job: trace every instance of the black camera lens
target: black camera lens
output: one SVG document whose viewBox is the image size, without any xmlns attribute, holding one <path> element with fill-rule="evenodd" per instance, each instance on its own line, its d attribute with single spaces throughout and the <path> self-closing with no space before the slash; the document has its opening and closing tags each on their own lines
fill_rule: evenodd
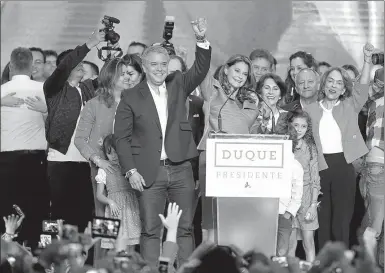
<svg viewBox="0 0 385 273">
<path fill-rule="evenodd" d="M 372 55 L 372 63 L 375 65 L 382 65 L 383 67 L 384 63 L 384 54 L 383 52 L 381 53 L 376 53 Z"/>
</svg>

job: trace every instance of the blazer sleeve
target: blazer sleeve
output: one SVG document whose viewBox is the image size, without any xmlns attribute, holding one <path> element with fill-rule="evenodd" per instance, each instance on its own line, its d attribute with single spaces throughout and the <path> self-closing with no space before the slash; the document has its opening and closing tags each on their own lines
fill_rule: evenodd
<svg viewBox="0 0 385 273">
<path fill-rule="evenodd" d="M 353 86 L 353 90 L 352 97 L 348 98 L 351 102 L 353 106 L 356 113 L 359 113 L 367 101 L 369 96 L 369 85 L 367 84 L 362 84 L 358 82 L 355 82 Z"/>
<path fill-rule="evenodd" d="M 183 79 L 183 85 L 185 93 L 186 98 L 190 94 L 200 85 L 207 75 L 210 68 L 211 56 L 211 47 L 208 49 L 201 48 L 200 46 L 196 46 L 195 60 L 192 66 L 187 72 L 182 75 Z"/>
<path fill-rule="evenodd" d="M 132 109 L 128 103 L 127 95 L 124 91 L 122 94 L 121 100 L 117 108 L 114 125 L 114 135 L 116 143 L 117 152 L 123 175 L 125 174 L 130 170 L 134 169 L 135 165 L 132 154 L 131 144 L 132 138 L 134 117 Z M 129 92 L 136 92 L 130 89 Z"/>
<path fill-rule="evenodd" d="M 95 108 L 92 101 L 88 101 L 81 112 L 78 125 L 76 131 L 74 141 L 75 146 L 77 147 L 79 151 L 85 159 L 89 161 L 91 157 L 97 153 L 92 147 L 89 143 L 89 139 L 93 128 L 95 124 L 96 118 Z"/>
<path fill-rule="evenodd" d="M 61 91 L 69 76 L 72 71 L 86 56 L 90 50 L 88 48 L 85 43 L 82 46 L 78 46 L 63 59 L 51 75 L 44 83 L 44 87 L 43 87 L 45 95 L 48 98 L 54 97 L 58 93 Z"/>
</svg>

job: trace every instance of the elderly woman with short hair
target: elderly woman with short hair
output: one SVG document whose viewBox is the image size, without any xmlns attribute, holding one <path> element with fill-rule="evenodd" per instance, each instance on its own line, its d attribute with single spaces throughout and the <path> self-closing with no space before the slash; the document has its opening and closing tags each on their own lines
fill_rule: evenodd
<svg viewBox="0 0 385 273">
<path fill-rule="evenodd" d="M 368 88 L 370 65 L 373 46 L 368 44 L 364 48 L 365 60 L 360 81 L 353 84 L 352 80 L 344 69 L 336 67 L 329 69 L 322 77 L 320 86 L 321 100 L 305 106 L 304 110 L 308 112 L 311 118 L 313 126 L 313 134 L 318 152 L 318 160 L 321 182 L 321 192 L 323 193 L 319 215 L 319 222 L 320 226 L 318 235 L 319 247 L 323 247 L 327 241 L 332 240 L 340 241 L 349 246 L 349 230 L 354 208 L 356 188 L 356 178 L 354 168 L 351 163 L 358 158 L 366 154 L 368 150 L 358 128 L 358 114 L 368 98 Z"/>
</svg>

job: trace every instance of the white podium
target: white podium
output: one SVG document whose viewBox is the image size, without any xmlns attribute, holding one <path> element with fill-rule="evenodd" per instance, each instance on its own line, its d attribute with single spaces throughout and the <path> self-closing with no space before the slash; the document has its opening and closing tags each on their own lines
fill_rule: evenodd
<svg viewBox="0 0 385 273">
<path fill-rule="evenodd" d="M 278 206 L 280 197 L 291 197 L 291 166 L 293 158 L 292 149 L 292 140 L 287 140 L 289 136 L 275 135 L 245 135 L 223 134 L 212 134 L 207 141 L 206 157 L 206 196 L 214 197 L 212 208 L 216 243 L 220 245 L 235 245 L 243 251 L 255 250 L 263 253 L 269 257 L 276 254 L 276 246 L 278 222 Z"/>
</svg>

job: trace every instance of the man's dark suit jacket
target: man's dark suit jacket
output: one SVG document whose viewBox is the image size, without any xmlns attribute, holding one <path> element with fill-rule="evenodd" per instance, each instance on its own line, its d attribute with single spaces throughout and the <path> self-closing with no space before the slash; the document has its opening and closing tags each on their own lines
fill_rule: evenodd
<svg viewBox="0 0 385 273">
<path fill-rule="evenodd" d="M 203 107 L 204 100 L 200 97 L 193 95 L 188 96 L 189 108 L 188 119 L 192 128 L 192 132 L 194 141 L 196 145 L 198 145 L 203 136 L 205 120 L 204 118 Z M 191 161 L 195 181 L 199 180 L 199 157 L 194 157 Z"/>
<path fill-rule="evenodd" d="M 133 88 L 128 90 L 123 91 L 121 99 L 116 113 L 114 129 L 114 134 L 116 138 L 116 147 L 123 174 L 130 170 L 136 168 L 143 177 L 147 187 L 151 186 L 157 176 L 160 164 L 160 160 L 162 145 L 162 136 L 161 127 L 156 107 L 147 82 L 143 81 Z M 195 62 L 192 67 L 184 75 L 179 71 L 172 73 L 165 79 L 168 97 L 168 118 L 164 143 L 166 152 L 169 160 L 173 162 L 182 162 L 198 156 L 196 145 L 193 138 L 191 125 L 187 119 L 186 108 L 186 101 L 189 94 L 203 81 L 209 70 L 211 58 L 211 47 L 207 50 L 196 46 Z"/>
</svg>

